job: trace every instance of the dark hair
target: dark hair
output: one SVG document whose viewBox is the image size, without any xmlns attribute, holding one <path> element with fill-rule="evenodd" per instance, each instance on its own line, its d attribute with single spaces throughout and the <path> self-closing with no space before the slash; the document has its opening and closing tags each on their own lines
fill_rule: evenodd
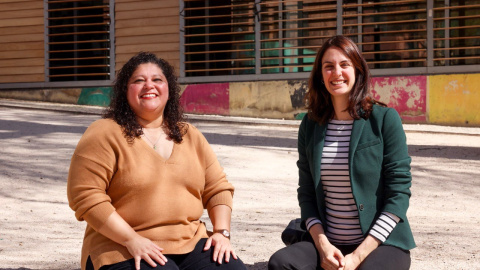
<svg viewBox="0 0 480 270">
<path fill-rule="evenodd" d="M 382 106 L 387 106 L 380 102 L 376 101 L 371 97 L 369 92 L 370 76 L 368 65 L 353 41 L 346 37 L 338 35 L 330 38 L 326 41 L 317 53 L 313 68 L 309 80 L 309 90 L 305 97 L 309 118 L 321 124 L 325 124 L 334 117 L 334 110 L 330 94 L 323 83 L 322 70 L 322 59 L 325 53 L 329 48 L 334 47 L 342 51 L 351 61 L 355 70 L 355 82 L 352 89 L 349 94 L 349 100 L 347 110 L 353 119 L 368 118 L 372 110 L 373 104 L 378 104 Z"/>
<path fill-rule="evenodd" d="M 183 110 L 180 104 L 180 88 L 177 82 L 173 67 L 165 60 L 157 57 L 155 54 L 147 52 L 141 52 L 128 60 L 128 61 L 119 71 L 114 82 L 111 103 L 103 115 L 103 118 L 110 118 L 117 122 L 122 128 L 125 135 L 129 141 L 133 141 L 135 137 L 138 137 L 143 134 L 142 127 L 138 122 L 135 114 L 129 105 L 127 99 L 128 81 L 139 65 L 147 63 L 152 63 L 157 65 L 162 71 L 168 81 L 169 97 L 164 110 L 164 124 L 168 136 L 176 143 L 182 142 L 183 135 L 185 135 L 187 126 L 184 121 Z"/>
</svg>

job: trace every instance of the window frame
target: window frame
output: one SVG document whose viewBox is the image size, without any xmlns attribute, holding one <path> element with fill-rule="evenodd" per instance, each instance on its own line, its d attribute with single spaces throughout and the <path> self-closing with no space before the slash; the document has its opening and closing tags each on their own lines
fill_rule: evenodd
<svg viewBox="0 0 480 270">
<path fill-rule="evenodd" d="M 12 90 L 30 88 L 68 88 L 99 87 L 106 87 L 111 86 L 115 78 L 115 0 L 109 0 L 110 30 L 109 36 L 110 42 L 110 48 L 109 52 L 110 60 L 110 74 L 108 80 L 73 81 L 49 81 L 49 51 L 48 28 L 49 24 L 48 15 L 48 0 L 43 0 L 44 26 L 44 82 L 6 83 L 0 83 L 0 89 L 8 89 Z"/>
<path fill-rule="evenodd" d="M 111 86 L 115 78 L 115 0 L 109 0 L 109 10 L 110 24 L 109 35 L 110 45 L 109 56 L 110 61 L 109 80 L 99 80 L 77 81 L 50 81 L 49 76 L 49 44 L 48 31 L 49 23 L 48 16 L 49 18 L 48 7 L 48 0 L 44 0 L 44 33 L 45 67 L 45 87 L 72 87 L 70 86 L 80 87 Z"/>
<path fill-rule="evenodd" d="M 251 81 L 285 80 L 308 79 L 310 72 L 288 72 L 265 74 L 261 74 L 261 63 L 260 50 L 261 46 L 260 31 L 260 23 L 257 16 L 255 16 L 255 74 L 238 75 L 196 76 L 186 76 L 185 69 L 185 43 L 184 30 L 185 26 L 184 13 L 184 1 L 180 0 L 180 10 L 182 11 L 180 15 L 180 70 L 179 83 L 194 83 L 236 82 Z M 434 0 L 426 0 L 426 33 L 427 43 L 426 54 L 426 66 L 422 67 L 389 68 L 377 69 L 370 69 L 372 76 L 400 76 L 425 75 L 467 73 L 476 73 L 480 72 L 480 65 L 434 66 Z M 337 1 L 337 22 L 336 35 L 343 34 L 343 1 Z M 260 6 L 261 0 L 255 0 L 256 13 L 260 11 Z M 362 0 L 357 0 L 360 5 Z M 445 0 L 446 4 L 451 1 Z M 448 18 L 444 19 L 447 23 Z"/>
</svg>

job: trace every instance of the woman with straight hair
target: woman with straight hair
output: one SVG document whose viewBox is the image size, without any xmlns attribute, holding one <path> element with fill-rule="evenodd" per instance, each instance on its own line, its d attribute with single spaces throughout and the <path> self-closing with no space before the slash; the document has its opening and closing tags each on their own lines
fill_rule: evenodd
<svg viewBox="0 0 480 270">
<path fill-rule="evenodd" d="M 348 270 L 357 269 L 400 270 L 409 269 L 411 262 L 409 250 L 416 246 L 406 215 L 409 204 L 411 183 L 410 162 L 405 135 L 400 117 L 395 110 L 369 96 L 370 73 L 367 64 L 354 42 L 343 36 L 335 36 L 328 39 L 317 53 L 309 81 L 309 89 L 306 98 L 308 112 L 300 126 L 298 136 L 298 148 L 299 158 L 297 164 L 299 171 L 298 199 L 301 211 L 302 226 L 306 231 L 302 240 L 278 251 L 270 257 L 268 269 L 303 269 Z"/>
</svg>

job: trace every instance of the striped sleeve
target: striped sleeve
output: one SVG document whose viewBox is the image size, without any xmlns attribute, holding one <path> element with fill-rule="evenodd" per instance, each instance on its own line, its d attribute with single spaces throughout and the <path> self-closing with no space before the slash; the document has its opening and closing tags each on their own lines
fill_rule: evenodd
<svg viewBox="0 0 480 270">
<path fill-rule="evenodd" d="M 322 224 L 320 220 L 316 218 L 310 217 L 312 218 L 308 218 L 305 223 L 306 223 L 306 226 L 308 232 L 312 226 L 316 224 Z"/>
<path fill-rule="evenodd" d="M 381 214 L 372 228 L 369 233 L 371 235 L 383 243 L 385 241 L 396 226 L 400 219 L 400 218 L 395 215 L 392 214 L 387 212 L 382 212 Z"/>
</svg>

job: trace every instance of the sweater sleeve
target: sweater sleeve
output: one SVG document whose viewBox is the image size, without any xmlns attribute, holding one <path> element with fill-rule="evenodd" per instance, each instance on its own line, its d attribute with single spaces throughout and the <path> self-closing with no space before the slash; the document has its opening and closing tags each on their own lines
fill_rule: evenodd
<svg viewBox="0 0 480 270">
<path fill-rule="evenodd" d="M 232 209 L 234 188 L 226 179 L 226 175 L 210 145 L 204 136 L 196 128 L 192 128 L 198 133 L 200 146 L 201 156 L 203 160 L 205 168 L 205 184 L 204 191 L 202 195 L 202 202 L 205 209 L 210 209 L 217 205 L 227 205 Z"/>
<path fill-rule="evenodd" d="M 107 219 L 115 209 L 111 203 L 111 199 L 106 192 L 108 188 L 110 180 L 113 176 L 113 166 L 115 158 L 111 147 L 103 140 L 98 128 L 98 123 L 96 122 L 88 129 L 82 137 L 72 157 L 67 182 L 67 193 L 69 205 L 75 212 L 76 218 L 80 221 L 85 220 L 93 229 L 97 230 L 105 223 Z"/>
</svg>

